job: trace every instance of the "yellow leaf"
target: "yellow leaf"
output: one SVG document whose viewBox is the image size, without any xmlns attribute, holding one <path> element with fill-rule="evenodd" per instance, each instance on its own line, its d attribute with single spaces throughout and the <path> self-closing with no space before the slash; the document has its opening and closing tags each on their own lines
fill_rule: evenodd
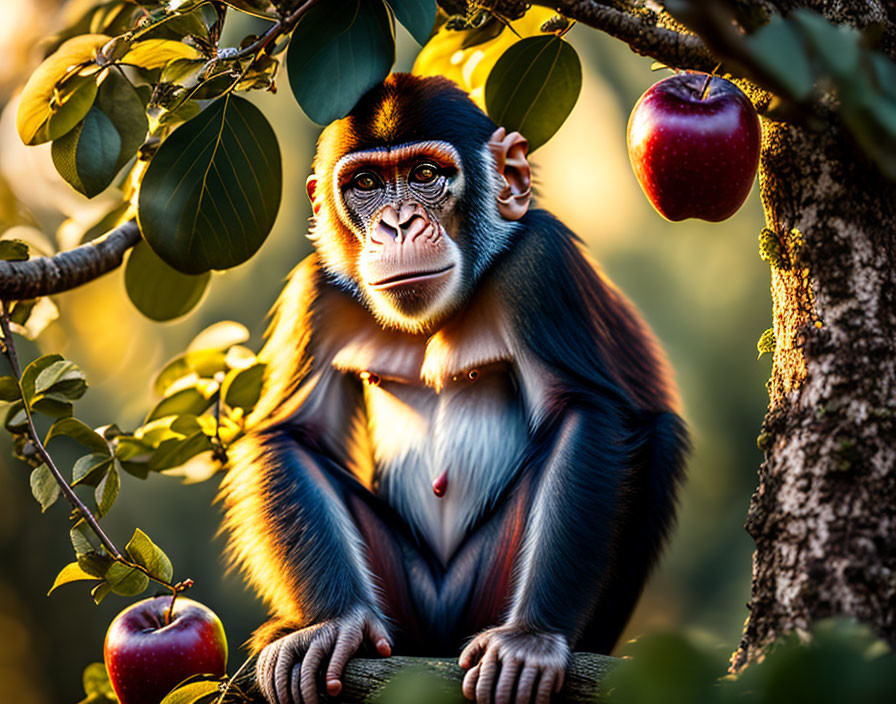
<svg viewBox="0 0 896 704">
<path fill-rule="evenodd" d="M 75 37 L 65 42 L 35 70 L 24 87 L 17 114 L 17 130 L 24 143 L 30 145 L 46 142 L 60 137 L 72 129 L 86 114 L 93 102 L 97 88 L 95 76 L 82 76 L 76 75 L 78 69 L 94 61 L 98 50 L 111 39 L 106 35 L 90 34 Z"/>
<path fill-rule="evenodd" d="M 170 61 L 181 59 L 202 59 L 202 54 L 195 48 L 178 41 L 161 39 L 151 39 L 135 43 L 122 59 L 121 63 L 133 65 L 146 69 L 155 69 L 164 67 Z"/>
<path fill-rule="evenodd" d="M 463 44 L 471 30 L 448 30 L 442 27 L 421 50 L 413 66 L 412 73 L 423 76 L 444 76 L 452 80 L 469 93 L 470 97 L 481 109 L 485 110 L 484 87 L 489 74 L 497 61 L 506 50 L 520 39 L 541 34 L 540 26 L 557 13 L 549 8 L 532 8 L 520 19 L 510 24 L 519 36 L 506 28 L 493 39 L 465 48 Z"/>
<path fill-rule="evenodd" d="M 58 574 L 51 588 L 48 593 L 48 597 L 58 587 L 71 582 L 90 580 L 96 581 L 98 578 L 84 571 L 77 562 L 73 562 L 66 565 Z"/>
</svg>

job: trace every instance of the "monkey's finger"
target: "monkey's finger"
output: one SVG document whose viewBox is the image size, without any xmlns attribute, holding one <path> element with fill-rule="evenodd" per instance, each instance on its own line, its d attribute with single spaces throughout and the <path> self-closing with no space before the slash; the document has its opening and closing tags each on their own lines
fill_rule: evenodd
<svg viewBox="0 0 896 704">
<path fill-rule="evenodd" d="M 515 704 L 530 704 L 535 683 L 539 672 L 536 666 L 528 665 L 523 668 L 518 681 L 516 699 Z"/>
<path fill-rule="evenodd" d="M 271 645 L 262 650 L 256 663 L 256 679 L 264 697 L 271 704 L 276 704 L 276 691 L 274 685 L 274 666 L 276 659 L 272 654 L 276 652 Z"/>
<path fill-rule="evenodd" d="M 556 679 L 556 672 L 552 670 L 545 670 L 542 674 L 537 690 L 534 704 L 549 704 Z"/>
<path fill-rule="evenodd" d="M 291 700 L 289 692 L 290 684 L 290 678 L 292 667 L 298 661 L 301 656 L 301 652 L 296 649 L 295 641 L 289 641 L 279 648 L 276 658 L 276 663 L 274 667 L 274 684 L 276 692 L 276 698 L 277 704 L 291 704 Z"/>
<path fill-rule="evenodd" d="M 322 661 L 329 647 L 329 639 L 321 639 L 317 638 L 312 641 L 302 662 L 299 686 L 301 697 L 296 699 L 297 704 L 317 704 L 317 675 Z"/>
<path fill-rule="evenodd" d="M 518 674 L 520 670 L 521 662 L 514 658 L 507 660 L 502 660 L 500 673 L 494 693 L 494 700 L 495 704 L 510 704 L 511 698 Z"/>
<path fill-rule="evenodd" d="M 482 636 L 477 636 L 464 648 L 459 658 L 459 666 L 464 669 L 470 668 L 474 662 L 479 660 L 484 649 L 486 641 Z"/>
<path fill-rule="evenodd" d="M 391 648 L 392 646 L 388 631 L 383 624 L 377 621 L 369 621 L 366 626 L 367 635 L 369 639 L 374 645 L 378 653 L 385 658 L 391 656 Z"/>
<path fill-rule="evenodd" d="M 565 682 L 566 668 L 561 668 L 558 673 L 556 680 L 556 684 L 554 688 L 554 693 L 559 693 L 563 688 Z"/>
<path fill-rule="evenodd" d="M 295 663 L 291 669 L 290 680 L 290 692 L 293 704 L 302 704 L 302 699 L 300 691 L 300 678 L 302 667 L 302 663 Z"/>
<path fill-rule="evenodd" d="M 475 699 L 475 690 L 479 675 L 480 669 L 480 664 L 477 664 L 466 672 L 462 685 L 462 691 L 466 699 L 471 700 Z"/>
<path fill-rule="evenodd" d="M 482 658 L 479 678 L 476 687 L 476 698 L 475 700 L 477 704 L 491 704 L 492 700 L 492 694 L 499 670 L 500 665 L 495 648 L 488 648 Z"/>
<path fill-rule="evenodd" d="M 338 695 L 342 688 L 341 679 L 344 668 L 348 661 L 357 650 L 361 642 L 361 633 L 353 629 L 348 631 L 341 631 L 337 637 L 335 646 L 332 653 L 326 675 L 327 691 L 329 695 L 334 696 Z"/>
</svg>

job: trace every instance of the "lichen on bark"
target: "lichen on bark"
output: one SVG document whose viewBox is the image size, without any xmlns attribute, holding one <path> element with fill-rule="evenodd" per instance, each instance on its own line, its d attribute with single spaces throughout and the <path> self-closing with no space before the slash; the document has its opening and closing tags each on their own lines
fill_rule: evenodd
<svg viewBox="0 0 896 704">
<path fill-rule="evenodd" d="M 756 543 L 750 615 L 734 664 L 736 669 L 757 658 L 776 637 L 790 631 L 807 631 L 814 622 L 835 615 L 847 615 L 867 623 L 892 644 L 896 643 L 896 385 L 896 184 L 885 179 L 835 123 L 818 132 L 768 120 L 764 125 L 760 188 L 768 227 L 781 238 L 782 260 L 770 269 L 776 346 L 769 388 L 770 405 L 760 438 L 766 454 L 746 524 Z"/>
</svg>

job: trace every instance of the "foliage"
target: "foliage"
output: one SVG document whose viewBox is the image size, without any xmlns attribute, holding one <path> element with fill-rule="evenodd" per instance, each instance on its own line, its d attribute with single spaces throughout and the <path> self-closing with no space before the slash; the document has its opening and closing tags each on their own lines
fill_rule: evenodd
<svg viewBox="0 0 896 704">
<path fill-rule="evenodd" d="M 50 142 L 54 166 L 72 188 L 90 198 L 114 188 L 120 199 L 84 237 L 85 242 L 135 216 L 144 239 L 128 256 L 123 278 L 129 299 L 148 318 L 164 322 L 187 314 L 202 298 L 213 271 L 245 263 L 263 245 L 276 220 L 282 191 L 281 157 L 276 135 L 262 112 L 240 94 L 255 90 L 275 91 L 284 50 L 293 96 L 307 115 L 320 124 L 345 116 L 365 91 L 389 73 L 395 58 L 395 21 L 402 23 L 423 48 L 414 67 L 417 73 L 446 75 L 460 83 L 497 123 L 522 132 L 534 151 L 554 135 L 577 102 L 582 81 L 579 57 L 564 36 L 573 26 L 547 9 L 535 8 L 512 22 L 479 6 L 460 16 L 437 15 L 435 0 L 336 0 L 302 3 L 292 0 L 180 0 L 137 3 L 115 0 L 96 3 L 48 43 L 49 53 L 25 85 L 17 117 L 19 136 L 29 146 Z M 240 325 L 223 323 L 204 333 L 159 372 L 153 385 L 159 399 L 140 427 L 125 433 L 113 423 L 94 430 L 75 417 L 75 405 L 88 389 L 82 370 L 58 354 L 45 355 L 0 380 L 0 421 L 13 437 L 16 456 L 31 467 L 30 487 L 43 512 L 60 499 L 87 495 L 91 505 L 73 503 L 71 537 L 75 560 L 60 570 L 49 592 L 72 582 L 89 582 L 97 604 L 109 594 L 138 595 L 154 581 L 177 594 L 190 581 L 176 582 L 168 555 L 138 528 L 122 552 L 100 530 L 97 521 L 114 509 L 124 471 L 142 479 L 155 472 L 200 482 L 217 473 L 259 397 L 265 366 L 243 343 L 249 335 Z M 784 702 L 799 675 L 824 684 L 812 698 L 822 702 L 866 691 L 871 702 L 894 684 L 881 667 L 892 667 L 891 656 L 867 657 L 869 639 L 840 624 L 819 630 L 807 648 L 788 641 L 738 679 L 718 684 L 712 657 L 683 639 L 672 637 L 639 643 L 637 662 L 620 668 L 612 681 L 611 701 L 724 701 L 735 698 Z M 807 105 L 827 91 L 836 96 L 836 111 L 861 146 L 889 176 L 896 177 L 896 65 L 873 47 L 875 37 L 833 25 L 812 11 L 797 10 L 784 19 L 775 15 L 752 24 L 743 42 L 751 61 L 776 83 L 781 101 Z M 33 337 L 58 313 L 49 299 L 15 302 L 5 313 L 4 349 L 10 360 L 11 330 Z M 221 29 L 227 12 L 245 13 L 271 21 L 264 33 L 244 37 L 237 47 L 221 46 Z M 85 448 L 64 480 L 45 448 L 60 438 Z M 85 702 L 111 701 L 105 669 L 94 663 L 84 673 Z M 25 261 L 32 255 L 25 241 L 0 240 L 0 260 Z M 171 701 L 208 699 L 218 683 L 194 682 Z M 763 258 L 775 266 L 782 254 L 778 237 L 765 231 L 760 243 Z M 756 344 L 760 355 L 774 349 L 774 334 L 769 329 Z M 851 663 L 842 683 L 829 681 L 839 661 Z M 34 421 L 50 425 L 41 440 Z"/>
<path fill-rule="evenodd" d="M 627 704 L 725 704 L 739 702 L 762 704 L 793 704 L 797 702 L 811 702 L 815 704 L 839 704 L 849 701 L 871 704 L 890 702 L 896 694 L 896 656 L 865 627 L 848 621 L 835 620 L 818 623 L 810 636 L 791 635 L 778 640 L 761 661 L 749 666 L 737 676 L 718 677 L 724 670 L 724 659 L 720 653 L 679 634 L 656 635 L 635 641 L 627 650 L 628 658 L 607 676 L 601 702 Z"/>
</svg>

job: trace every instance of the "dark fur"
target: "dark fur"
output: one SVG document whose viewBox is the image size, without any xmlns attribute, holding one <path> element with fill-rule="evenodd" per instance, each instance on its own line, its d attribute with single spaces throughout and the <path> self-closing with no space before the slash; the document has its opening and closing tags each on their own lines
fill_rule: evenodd
<svg viewBox="0 0 896 704">
<path fill-rule="evenodd" d="M 380 611 L 393 620 L 397 653 L 456 655 L 460 644 L 480 629 L 501 623 L 515 599 L 517 615 L 531 628 L 565 634 L 573 647 L 608 653 L 621 633 L 673 521 L 677 488 L 683 474 L 687 441 L 666 363 L 637 313 L 584 256 L 574 235 L 549 213 L 533 209 L 521 220 L 511 246 L 494 258 L 473 292 L 468 308 L 487 290 L 509 320 L 518 344 L 549 370 L 556 389 L 550 408 L 531 432 L 524 460 L 501 495 L 495 497 L 445 566 L 378 492 L 375 472 L 365 454 L 366 413 L 360 380 L 343 373 L 328 390 L 327 408 L 345 421 L 335 442 L 307 415 L 308 381 L 321 364 L 310 351 L 336 321 L 327 318 L 336 305 L 366 315 L 349 290 L 313 255 L 299 267 L 279 300 L 265 353 L 270 375 L 251 432 L 242 442 L 223 489 L 232 553 L 268 601 L 273 619 L 255 635 L 255 651 L 285 633 L 339 615 L 358 602 Z M 489 179 L 472 165 L 495 126 L 456 89 L 441 81 L 414 81 L 373 92 L 352 114 L 345 129 L 324 134 L 315 168 L 319 173 L 331 168 L 338 156 L 352 150 L 427 139 L 446 139 L 462 153 L 469 189 L 481 188 Z M 379 592 L 372 602 L 346 542 L 340 537 L 339 516 L 348 517 Z M 384 96 L 394 90 L 403 109 L 376 130 L 368 129 Z M 508 372 L 520 388 L 519 369 L 511 362 Z M 528 579 L 519 568 L 523 560 L 532 561 Z"/>
</svg>

